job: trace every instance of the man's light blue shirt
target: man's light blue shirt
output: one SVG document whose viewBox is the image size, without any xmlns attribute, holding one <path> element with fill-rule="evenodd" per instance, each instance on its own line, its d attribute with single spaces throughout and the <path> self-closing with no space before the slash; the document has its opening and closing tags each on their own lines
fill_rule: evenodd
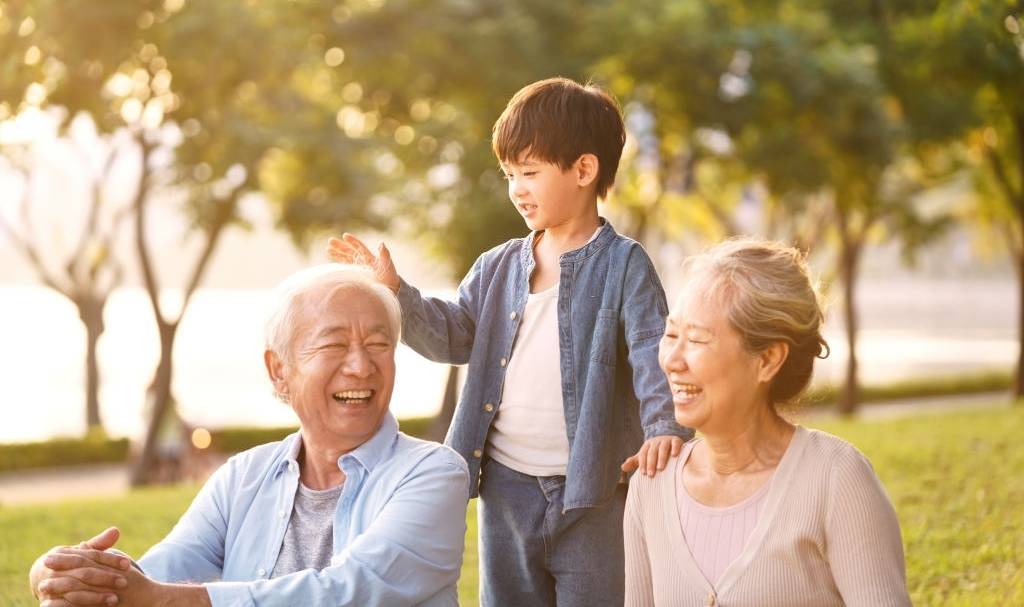
<svg viewBox="0 0 1024 607">
<path fill-rule="evenodd" d="M 366 443 L 339 458 L 338 463 L 346 478 L 334 518 L 331 566 L 319 571 L 310 569 L 268 580 L 276 562 L 291 514 L 299 477 L 298 456 L 301 444 L 301 433 L 243 452 L 229 459 L 207 482 L 170 534 L 141 558 L 138 565 L 153 579 L 166 582 L 204 583 L 214 606 L 371 605 L 457 605 L 457 582 L 461 568 L 468 497 L 468 473 L 465 461 L 448 447 L 408 437 L 398 431 L 398 422 L 389 411 L 377 433 Z"/>
</svg>

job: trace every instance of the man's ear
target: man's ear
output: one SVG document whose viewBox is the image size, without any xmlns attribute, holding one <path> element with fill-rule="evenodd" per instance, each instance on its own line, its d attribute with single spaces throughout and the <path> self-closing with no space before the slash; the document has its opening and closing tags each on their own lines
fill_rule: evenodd
<svg viewBox="0 0 1024 607">
<path fill-rule="evenodd" d="M 596 155 L 589 153 L 585 153 L 577 159 L 573 168 L 577 179 L 578 186 L 583 187 L 588 186 L 596 180 L 599 173 L 599 160 Z"/>
<path fill-rule="evenodd" d="M 286 364 L 276 353 L 270 350 L 265 350 L 264 355 L 265 366 L 270 380 L 273 386 L 275 393 L 282 397 L 288 397 L 288 387 L 285 378 L 285 372 Z"/>
<path fill-rule="evenodd" d="M 781 341 L 773 343 L 766 348 L 758 355 L 759 369 L 758 380 L 763 383 L 769 383 L 777 374 L 788 357 L 789 349 L 789 344 Z"/>
</svg>

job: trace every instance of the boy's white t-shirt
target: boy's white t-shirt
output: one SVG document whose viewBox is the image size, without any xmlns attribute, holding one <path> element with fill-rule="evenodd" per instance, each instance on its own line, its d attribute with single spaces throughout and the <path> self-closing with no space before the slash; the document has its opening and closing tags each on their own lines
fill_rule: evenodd
<svg viewBox="0 0 1024 607">
<path fill-rule="evenodd" d="M 565 475 L 569 454 L 569 449 L 562 398 L 557 311 L 559 284 L 539 293 L 529 294 L 510 360 L 507 366 L 500 406 L 488 437 L 487 452 L 490 457 L 513 470 L 534 476 Z"/>
<path fill-rule="evenodd" d="M 487 454 L 500 463 L 516 471 L 534 476 L 565 475 L 569 456 L 569 448 L 562 396 L 557 310 L 559 282 L 544 291 L 529 294 L 506 372 L 499 409 L 488 437 Z M 595 239 L 603 227 L 603 222 L 591 236 L 588 243 Z"/>
</svg>

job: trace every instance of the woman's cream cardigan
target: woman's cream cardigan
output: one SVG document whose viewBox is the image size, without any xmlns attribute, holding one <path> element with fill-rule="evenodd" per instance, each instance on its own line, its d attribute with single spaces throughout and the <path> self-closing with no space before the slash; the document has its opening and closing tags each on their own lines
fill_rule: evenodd
<svg viewBox="0 0 1024 607">
<path fill-rule="evenodd" d="M 848 605 L 878 607 L 911 605 L 906 588 L 904 555 L 898 522 L 893 508 L 869 462 L 852 445 L 830 434 L 798 427 L 774 475 L 761 515 L 745 546 L 714 588 L 704 577 L 689 551 L 682 532 L 676 498 L 679 458 L 673 459 L 665 471 L 652 478 L 634 474 L 630 485 L 625 514 L 626 606 L 775 606 L 784 607 Z"/>
</svg>

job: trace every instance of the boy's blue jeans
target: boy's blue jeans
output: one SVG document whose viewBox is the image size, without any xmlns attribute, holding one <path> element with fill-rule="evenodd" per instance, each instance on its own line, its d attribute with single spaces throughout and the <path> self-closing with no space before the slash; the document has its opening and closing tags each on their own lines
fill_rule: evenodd
<svg viewBox="0 0 1024 607">
<path fill-rule="evenodd" d="M 480 563 L 480 598 L 482 607 L 508 607 L 549 606 L 570 607 L 621 606 L 624 602 L 624 576 L 623 517 L 627 485 L 621 484 L 610 504 L 596 508 L 579 508 L 563 513 L 563 494 L 566 480 L 564 476 L 536 477 L 515 471 L 489 458 L 482 463 L 479 511 Z"/>
</svg>

